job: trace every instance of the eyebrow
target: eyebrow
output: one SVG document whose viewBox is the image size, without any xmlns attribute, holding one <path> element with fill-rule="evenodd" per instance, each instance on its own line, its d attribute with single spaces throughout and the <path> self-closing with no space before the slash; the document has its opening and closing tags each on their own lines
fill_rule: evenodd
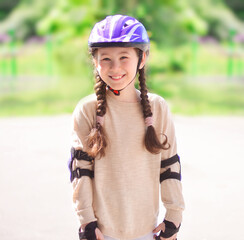
<svg viewBox="0 0 244 240">
<path fill-rule="evenodd" d="M 117 53 L 121 55 L 122 54 L 130 54 L 128 52 L 124 51 Z M 105 52 L 106 53 L 102 53 L 101 56 L 108 55 L 109 55 L 109 54 Z"/>
</svg>

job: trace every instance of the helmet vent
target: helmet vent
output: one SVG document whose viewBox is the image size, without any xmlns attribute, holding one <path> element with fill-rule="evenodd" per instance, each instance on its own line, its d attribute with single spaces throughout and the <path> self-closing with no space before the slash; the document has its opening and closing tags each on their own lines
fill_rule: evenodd
<svg viewBox="0 0 244 240">
<path fill-rule="evenodd" d="M 95 24 L 90 35 L 88 42 L 89 47 L 93 48 L 104 47 L 132 47 L 140 49 L 145 52 L 149 50 L 150 41 L 145 28 L 141 22 L 132 17 L 120 15 L 116 15 L 112 16 L 108 16 L 103 20 Z"/>
</svg>

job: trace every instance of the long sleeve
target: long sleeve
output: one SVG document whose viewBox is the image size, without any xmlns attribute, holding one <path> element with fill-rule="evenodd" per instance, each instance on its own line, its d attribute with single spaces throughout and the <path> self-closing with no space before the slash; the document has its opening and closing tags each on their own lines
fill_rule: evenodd
<svg viewBox="0 0 244 240">
<path fill-rule="evenodd" d="M 180 159 L 177 153 L 176 139 L 175 134 L 175 130 L 171 114 L 168 107 L 166 103 L 164 103 L 163 126 L 163 133 L 167 136 L 170 146 L 167 150 L 163 150 L 161 156 L 160 182 L 161 186 L 161 198 L 166 210 L 165 220 L 172 222 L 178 227 L 182 220 L 182 212 L 185 206 L 183 197 L 182 193 L 181 174 L 181 168 Z"/>
<path fill-rule="evenodd" d="M 93 163 L 94 159 L 89 156 L 86 152 L 86 138 L 89 133 L 92 126 L 92 120 L 93 116 L 89 115 L 89 112 L 86 112 L 82 105 L 78 104 L 73 114 L 72 123 L 72 129 L 71 158 L 69 163 L 70 175 L 70 179 L 72 183 L 73 191 L 73 199 L 74 207 L 80 222 L 80 224 L 85 224 L 97 220 L 94 214 L 93 205 L 93 188 L 94 168 Z"/>
<path fill-rule="evenodd" d="M 162 199 L 167 210 L 165 219 L 174 223 L 181 222 L 181 217 L 184 204 L 181 192 L 181 187 L 179 179 L 167 179 L 166 174 L 168 169 L 174 173 L 171 176 L 179 176 L 179 167 L 177 155 L 174 129 L 170 114 L 164 99 L 155 94 L 149 94 L 149 100 L 152 108 L 155 130 L 163 142 L 163 133 L 167 136 L 171 147 L 167 150 L 163 150 L 158 154 L 153 154 L 147 151 L 143 143 L 145 135 L 145 126 L 141 104 L 140 102 L 127 103 L 119 101 L 115 98 L 108 95 L 106 99 L 107 103 L 106 113 L 104 117 L 103 129 L 106 134 L 108 142 L 105 156 L 93 161 L 87 154 L 87 144 L 86 140 L 96 119 L 96 112 L 97 100 L 95 95 L 79 104 L 73 115 L 72 138 L 72 156 L 70 164 L 72 172 L 71 176 L 73 189 L 73 197 L 75 208 L 81 224 L 83 224 L 97 220 L 98 227 L 104 235 L 117 239 L 136 239 L 149 233 L 156 227 L 159 210 L 159 186 L 162 190 Z M 171 157 L 176 162 L 172 165 Z M 160 183 L 160 170 L 162 183 Z"/>
</svg>

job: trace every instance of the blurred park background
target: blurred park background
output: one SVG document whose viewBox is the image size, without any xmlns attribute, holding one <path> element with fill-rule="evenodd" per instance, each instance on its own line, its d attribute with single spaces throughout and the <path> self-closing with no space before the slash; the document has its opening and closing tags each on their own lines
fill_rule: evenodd
<svg viewBox="0 0 244 240">
<path fill-rule="evenodd" d="M 206 0 L 202 1 L 188 0 L 139 0 L 51 0 L 36 1 L 32 0 L 0 0 L 0 116 L 47 115 L 71 113 L 79 99 L 88 94 L 92 93 L 94 80 L 91 59 L 88 53 L 87 42 L 92 26 L 107 15 L 118 14 L 132 15 L 142 21 L 148 31 L 151 41 L 151 51 L 147 71 L 149 89 L 165 97 L 168 102 L 172 104 L 173 113 L 192 115 L 204 114 L 219 115 L 244 115 L 244 0 Z"/>
<path fill-rule="evenodd" d="M 0 185 L 0 240 L 57 240 L 77 239 L 78 224 L 72 206 L 71 187 L 66 163 L 69 155 L 71 113 L 79 100 L 86 95 L 92 93 L 94 82 L 93 69 L 87 47 L 87 42 L 92 26 L 107 15 L 118 14 L 132 15 L 140 20 L 145 25 L 151 40 L 151 50 L 147 68 L 149 90 L 164 97 L 171 106 L 174 117 L 177 135 L 179 153 L 181 157 L 183 190 L 186 204 L 183 223 L 178 238 L 184 240 L 206 240 L 243 239 L 242 224 L 244 216 L 243 193 L 244 119 L 244 0 L 76 0 L 0 0 Z M 164 208 L 160 207 L 159 222 L 164 218 Z"/>
</svg>

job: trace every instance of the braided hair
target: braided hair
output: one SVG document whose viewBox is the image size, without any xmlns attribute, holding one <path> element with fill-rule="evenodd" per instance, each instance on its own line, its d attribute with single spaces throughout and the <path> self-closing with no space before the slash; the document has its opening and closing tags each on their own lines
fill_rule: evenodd
<svg viewBox="0 0 244 240">
<path fill-rule="evenodd" d="M 101 157 L 105 155 L 105 151 L 107 144 L 106 135 L 102 125 L 103 125 L 104 116 L 106 113 L 106 105 L 107 107 L 106 98 L 106 89 L 107 85 L 101 78 L 97 72 L 96 74 L 96 83 L 94 88 L 97 98 L 96 121 L 95 125 L 92 129 L 87 139 L 88 147 L 88 151 L 87 151 L 90 156 L 95 157 L 99 155 Z M 138 77 L 141 95 L 140 93 L 143 114 L 147 127 L 145 135 L 144 142 L 146 149 L 150 152 L 154 154 L 158 153 L 163 149 L 165 150 L 169 148 L 168 140 L 166 135 L 164 133 L 165 139 L 162 144 L 158 138 L 155 129 L 151 123 L 147 124 L 148 119 L 152 118 L 153 115 L 151 109 L 150 103 L 148 99 L 148 92 L 146 84 L 145 71 L 145 67 L 139 70 L 139 67 L 143 52 L 140 49 L 138 52 L 139 61 L 138 66 L 139 77 Z M 92 48 L 91 53 L 94 58 L 95 56 L 96 50 Z"/>
<path fill-rule="evenodd" d="M 98 74 L 96 74 L 96 83 L 94 88 L 97 98 L 97 103 L 96 116 L 97 116 L 95 125 L 92 129 L 87 139 L 88 149 L 88 155 L 95 157 L 100 154 L 101 157 L 105 155 L 105 149 L 107 145 L 106 136 L 104 130 L 102 126 L 103 120 L 103 116 L 105 115 L 106 111 L 106 83 L 102 80 Z"/>
<path fill-rule="evenodd" d="M 170 145 L 168 144 L 168 140 L 166 135 L 164 133 L 165 139 L 163 143 L 162 144 L 159 140 L 156 134 L 155 129 L 152 124 L 151 122 L 147 127 L 144 142 L 146 149 L 150 152 L 154 154 L 155 154 L 159 153 L 162 149 L 167 150 L 165 149 L 169 149 Z M 147 119 L 151 118 L 153 115 L 151 109 L 150 102 L 149 102 L 147 93 L 148 93 L 145 76 L 145 69 L 144 67 L 141 69 L 139 69 L 139 81 L 141 102 L 143 113 L 143 117 L 144 115 L 145 122 L 147 122 Z"/>
</svg>

